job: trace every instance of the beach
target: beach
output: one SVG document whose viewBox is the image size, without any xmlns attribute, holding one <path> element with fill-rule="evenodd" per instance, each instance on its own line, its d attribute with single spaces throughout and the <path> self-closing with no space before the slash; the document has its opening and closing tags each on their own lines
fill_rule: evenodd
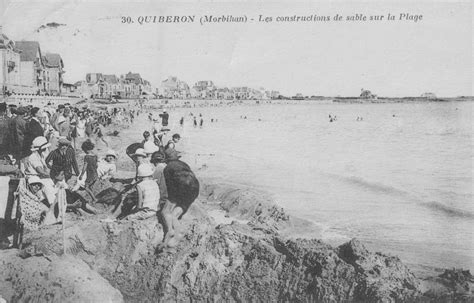
<svg viewBox="0 0 474 303">
<path fill-rule="evenodd" d="M 176 108 L 169 104 L 164 106 L 169 109 L 171 133 L 180 133 L 182 137 L 177 149 L 183 152 L 183 158 L 201 178 L 266 192 L 282 207 L 293 215 L 312 222 L 314 226 L 297 236 L 308 238 L 320 238 L 329 243 L 338 245 L 355 237 L 372 249 L 391 253 L 398 256 L 415 270 L 422 273 L 437 268 L 451 267 L 473 269 L 473 249 L 471 224 L 473 219 L 471 159 L 473 150 L 471 128 L 472 102 L 377 104 L 339 104 L 324 102 L 315 104 L 253 104 Z M 125 146 L 140 139 L 143 131 L 152 126 L 144 117 L 122 131 L 117 138 L 111 138 L 113 145 Z M 119 148 L 119 169 L 129 170 L 132 163 Z M 190 113 L 203 116 L 204 124 L 202 128 L 193 126 Z M 328 119 L 328 114 L 337 115 L 338 121 L 330 123 Z M 161 112 L 157 107 L 151 110 L 156 116 Z M 183 128 L 178 124 L 181 117 L 185 119 Z M 364 117 L 363 121 L 355 121 L 358 116 Z"/>
<path fill-rule="evenodd" d="M 3 288 L 8 298 L 15 289 L 22 289 L 21 296 L 44 298 L 30 279 L 38 273 L 49 272 L 42 288 L 51 289 L 53 298 L 62 298 L 69 289 L 79 290 L 75 297 L 85 300 L 108 299 L 130 302 L 138 300 L 182 300 L 190 296 L 196 300 L 207 299 L 214 288 L 214 300 L 243 300 L 254 298 L 279 300 L 330 299 L 357 301 L 411 300 L 472 298 L 470 275 L 467 270 L 472 269 L 472 178 L 469 165 L 472 149 L 471 124 L 472 102 L 381 104 L 344 104 L 325 101 L 320 103 L 210 103 L 200 106 L 167 103 L 162 104 L 150 100 L 133 123 L 113 123 L 105 129 L 107 146 L 101 142 L 95 145 L 100 157 L 111 147 L 118 153 L 116 180 L 133 179 L 136 166 L 124 152 L 128 145 L 141 141 L 143 131 L 151 129 L 154 123 L 148 117 L 150 113 L 156 121 L 164 108 L 170 113 L 168 140 L 176 132 L 182 136 L 176 148 L 198 177 L 200 184 L 200 195 L 182 221 L 183 237 L 175 249 L 156 250 L 163 238 L 163 229 L 155 218 L 144 220 L 104 221 L 113 198 L 112 192 L 98 198 L 99 215 L 77 215 L 69 213 L 63 231 L 60 225 L 46 226 L 37 231 L 24 233 L 24 250 L 0 254 L 5 270 L 0 279 L 7 281 Z M 89 101 L 76 104 L 102 110 L 113 107 L 137 107 L 136 103 L 100 104 Z M 14 279 L 11 275 L 23 264 L 21 257 L 36 264 Z M 74 286 L 77 276 L 91 277 L 79 287 Z M 66 278 L 56 268 L 74 268 Z M 59 276 L 66 288 L 53 290 Z M 113 190 L 120 191 L 124 184 L 114 181 Z M 81 166 L 83 151 L 76 149 L 76 155 Z M 90 283 L 103 291 L 88 291 Z"/>
</svg>

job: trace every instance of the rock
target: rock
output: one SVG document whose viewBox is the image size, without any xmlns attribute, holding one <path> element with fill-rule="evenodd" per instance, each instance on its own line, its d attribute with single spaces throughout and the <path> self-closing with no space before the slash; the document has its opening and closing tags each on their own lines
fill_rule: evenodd
<svg viewBox="0 0 474 303">
<path fill-rule="evenodd" d="M 123 302 L 123 298 L 120 292 L 114 288 L 103 278 L 80 259 L 70 256 L 51 256 L 47 258 L 42 256 L 35 256 L 25 259 L 19 258 L 17 250 L 0 251 L 0 295 L 8 302 Z"/>
<path fill-rule="evenodd" d="M 124 300 L 128 302 L 147 301 L 170 301 L 281 302 L 390 302 L 429 301 L 442 295 L 421 296 L 419 281 L 397 257 L 372 252 L 365 248 L 362 242 L 354 239 L 338 247 L 333 247 L 318 240 L 290 239 L 280 231 L 293 226 L 294 219 L 272 203 L 254 192 L 223 189 L 218 186 L 204 185 L 198 198 L 181 221 L 180 240 L 175 248 L 168 248 L 154 251 L 163 239 L 163 229 L 156 218 L 138 221 L 101 222 L 93 217 L 77 219 L 68 217 L 66 227 L 66 251 L 71 258 L 82 260 L 122 293 Z M 25 235 L 24 239 L 27 255 L 35 256 L 41 254 L 47 257 L 33 257 L 26 259 L 39 258 L 62 259 L 62 231 L 60 225 L 45 227 Z M 206 211 L 213 207 L 218 207 L 231 217 L 238 219 L 229 224 L 216 224 Z M 448 273 L 445 278 L 453 277 L 461 284 L 473 278 L 465 273 Z M 34 285 L 35 280 L 31 279 L 21 285 Z M 50 285 L 41 285 L 37 288 L 46 291 Z M 206 203 L 202 203 L 203 197 L 207 197 Z M 14 290 L 24 291 L 18 287 Z"/>
</svg>

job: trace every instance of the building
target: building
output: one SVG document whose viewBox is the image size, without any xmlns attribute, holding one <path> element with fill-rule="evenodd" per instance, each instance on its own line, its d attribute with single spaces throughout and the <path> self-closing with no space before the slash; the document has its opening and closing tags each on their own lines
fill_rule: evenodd
<svg viewBox="0 0 474 303">
<path fill-rule="evenodd" d="M 365 99 L 377 99 L 377 95 L 373 94 L 372 94 L 370 90 L 364 90 L 362 87 L 361 91 L 360 98 Z"/>
<path fill-rule="evenodd" d="M 75 84 L 67 83 L 62 83 L 62 92 L 61 94 L 65 96 L 77 96 L 77 87 Z"/>
<path fill-rule="evenodd" d="M 212 99 L 217 98 L 216 93 L 216 87 L 213 82 L 214 81 L 203 80 L 205 81 L 199 81 L 194 84 L 193 89 L 193 93 L 196 98 L 208 99 Z"/>
<path fill-rule="evenodd" d="M 45 53 L 42 58 L 43 59 L 44 67 L 45 90 L 47 94 L 51 95 L 55 95 L 57 96 L 61 95 L 62 91 L 63 82 L 64 66 L 63 60 L 59 54 L 51 53 Z"/>
<path fill-rule="evenodd" d="M 233 87 L 232 90 L 234 94 L 234 99 L 241 100 L 248 100 L 250 97 L 250 88 L 248 87 Z"/>
<path fill-rule="evenodd" d="M 436 95 L 434 93 L 430 92 L 426 92 L 421 95 L 422 98 L 431 99 L 436 99 Z"/>
<path fill-rule="evenodd" d="M 234 98 L 233 93 L 229 88 L 225 87 L 223 88 L 218 88 L 215 93 L 216 95 L 216 99 L 225 100 L 231 100 Z"/>
<path fill-rule="evenodd" d="M 23 88 L 22 92 L 26 93 L 45 94 L 44 68 L 43 57 L 41 51 L 39 43 L 35 41 L 16 41 L 15 46 L 20 52 L 20 81 Z"/>
<path fill-rule="evenodd" d="M 178 78 L 174 76 L 170 76 L 161 82 L 160 90 L 160 95 L 166 98 L 183 99 L 191 97 L 191 91 L 187 83 L 178 79 Z"/>
<path fill-rule="evenodd" d="M 5 35 L 4 35 L 2 31 L 2 27 L 0 25 L 0 95 L 3 95 L 12 93 L 19 89 L 21 84 L 20 59 L 20 52 L 15 47 L 15 43 Z"/>
<path fill-rule="evenodd" d="M 103 97 L 107 98 L 114 97 L 124 97 L 125 95 L 125 91 L 124 86 L 116 75 L 103 75 L 102 80 L 103 78 L 103 93 Z"/>
<path fill-rule="evenodd" d="M 113 98 L 138 98 L 145 95 L 153 95 L 153 89 L 149 81 L 142 78 L 139 73 L 132 73 L 130 72 L 119 77 L 113 74 L 108 75 L 101 73 L 90 73 L 86 74 L 86 80 L 82 82 L 81 81 L 76 83 L 77 89 L 83 97 L 98 98 L 104 98 L 108 99 Z"/>
</svg>

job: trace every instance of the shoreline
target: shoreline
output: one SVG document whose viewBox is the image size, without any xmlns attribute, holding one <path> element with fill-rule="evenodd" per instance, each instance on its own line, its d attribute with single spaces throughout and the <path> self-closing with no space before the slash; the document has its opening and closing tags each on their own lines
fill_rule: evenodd
<svg viewBox="0 0 474 303">
<path fill-rule="evenodd" d="M 202 179 L 207 181 L 207 185 L 210 186 L 215 183 L 230 187 L 235 187 L 242 191 L 252 191 L 259 192 L 265 196 L 264 200 L 269 200 L 274 199 L 273 194 L 265 189 L 257 188 L 243 184 L 235 184 L 231 181 L 225 181 L 219 180 L 219 176 L 210 175 L 206 173 L 206 168 L 207 164 L 203 161 L 199 161 L 199 167 L 194 167 L 192 171 L 199 177 L 200 182 Z M 106 136 L 107 141 L 112 142 L 111 146 L 119 153 L 119 157 L 117 160 L 117 168 L 119 169 L 133 171 L 133 163 L 119 148 L 115 149 L 117 147 L 124 148 L 119 134 L 119 137 L 110 136 Z M 409 264 L 411 269 L 423 276 L 427 276 L 438 273 L 444 269 L 443 265 L 437 266 L 413 263 L 404 263 Z M 316 235 L 312 236 L 307 232 L 305 232 L 301 229 L 296 232 L 300 235 L 304 235 L 304 239 L 312 238 L 323 239 L 321 227 L 315 222 L 300 218 L 294 218 L 306 223 L 305 227 L 311 226 L 311 232 L 316 232 Z M 120 133 L 130 131 L 132 131 L 138 127 L 136 124 L 124 126 L 118 125 L 112 125 L 105 130 L 109 133 L 113 130 L 119 129 Z M 188 146 L 183 142 L 186 145 L 180 146 L 186 154 L 190 149 L 190 146 Z M 280 207 L 274 201 L 270 202 L 276 207 Z M 290 230 L 284 235 L 288 237 L 291 232 Z M 132 141 L 128 141 L 125 146 L 132 143 Z M 193 167 L 192 162 L 187 162 Z M 125 138 L 130 138 L 126 134 Z M 205 171 L 200 171 L 203 167 Z M 263 105 L 272 105 L 270 104 L 260 104 Z M 151 110 L 155 110 L 152 106 Z"/>
<path fill-rule="evenodd" d="M 446 103 L 453 102 L 474 102 L 474 96 L 467 96 L 465 97 L 456 97 L 436 98 L 430 99 L 419 97 L 381 97 L 377 99 L 364 99 L 356 97 L 323 97 L 315 99 L 305 99 L 301 100 L 289 99 L 272 99 L 250 100 L 201 99 L 146 99 L 144 103 L 146 109 L 179 108 L 191 108 L 229 106 L 238 106 L 289 105 L 312 105 L 332 103 L 339 104 L 391 104 L 395 103 L 412 104 Z M 132 102 L 136 103 L 140 99 L 120 99 L 115 102 L 111 102 L 104 99 L 87 99 L 67 97 L 32 96 L 32 98 L 25 96 L 17 96 L 15 97 L 4 97 L 6 103 L 29 105 L 29 99 L 33 99 L 35 103 L 40 102 L 46 106 L 49 100 L 53 106 L 60 104 L 69 103 L 75 106 L 82 106 L 86 105 L 98 108 L 109 107 L 128 107 Z"/>
<path fill-rule="evenodd" d="M 257 233 L 259 239 L 268 244 L 275 239 L 281 238 L 303 246 L 316 242 L 337 252 L 338 247 L 328 245 L 315 236 L 301 240 L 298 236 L 308 229 L 314 227 L 314 223 L 288 214 L 285 209 L 278 206 L 272 198 L 272 194 L 266 191 L 218 181 L 218 176 L 210 177 L 202 177 L 199 169 L 193 168 L 201 184 L 200 196 L 185 219 L 185 224 L 192 227 L 185 237 L 184 242 L 197 238 L 192 244 L 180 243 L 180 254 L 185 254 L 187 249 L 193 252 L 201 236 L 205 239 L 207 233 L 218 231 L 224 231 L 224 235 L 235 235 L 240 238 L 243 234 L 248 238 L 253 237 L 253 233 Z M 111 274 L 121 268 L 119 272 L 127 272 L 126 269 L 145 258 L 147 262 L 151 262 L 146 255 L 150 255 L 151 246 L 159 242 L 162 231 L 160 224 L 153 224 L 149 226 L 150 220 L 142 222 L 101 223 L 98 216 L 75 219 L 69 222 L 73 224 L 67 227 L 71 233 L 69 240 L 78 252 L 73 251 L 73 255 L 81 259 L 122 292 L 126 300 L 131 301 L 137 298 L 135 294 L 127 297 L 121 286 L 133 283 L 136 276 L 116 278 Z M 123 153 L 125 146 L 132 142 L 126 132 L 134 132 L 138 126 L 133 124 L 128 126 L 123 126 L 114 124 L 106 128 L 106 134 L 120 128 L 119 136 L 105 136 L 110 146 L 120 153 L 116 163 L 122 178 L 134 173 L 130 169 L 133 165 L 132 161 Z M 449 292 L 442 281 L 438 281 L 440 275 L 445 270 L 441 268 L 415 268 L 413 264 L 403 264 L 407 267 L 420 284 L 421 293 L 432 293 L 436 294 Z M 102 256 L 104 243 L 96 243 L 102 241 L 117 243 L 116 249 L 132 249 L 127 245 L 136 245 L 131 254 L 134 258 L 115 264 L 116 260 L 109 260 L 113 263 L 108 265 L 107 257 L 96 265 L 91 256 L 97 255 Z M 59 231 L 58 226 L 45 228 L 48 234 L 34 233 L 27 236 L 36 253 L 37 249 L 46 255 L 59 253 L 57 249 L 41 248 L 41 241 L 51 241 L 58 247 L 56 236 Z M 384 256 L 389 259 L 400 260 L 397 256 L 389 255 L 372 250 L 369 255 Z M 118 231 L 129 228 L 140 228 L 131 235 L 123 235 Z M 105 231 L 105 235 L 100 234 L 94 227 Z M 78 152 L 78 159 L 82 158 L 82 151 Z M 170 266 L 166 261 L 161 259 L 157 262 L 164 262 Z M 143 267 L 139 272 L 147 272 Z M 232 233 L 226 234 L 229 228 Z M 154 268 L 152 263 L 147 267 Z M 108 149 L 103 146 L 99 150 Z M 154 241 L 147 242 L 152 237 Z M 87 236 L 88 231 L 93 234 Z M 206 254 L 206 250 L 199 252 Z M 186 150 L 186 146 L 181 147 Z"/>
</svg>

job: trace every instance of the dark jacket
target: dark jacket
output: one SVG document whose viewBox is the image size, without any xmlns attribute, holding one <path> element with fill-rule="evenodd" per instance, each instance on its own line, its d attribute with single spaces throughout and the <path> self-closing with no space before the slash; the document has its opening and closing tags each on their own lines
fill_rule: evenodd
<svg viewBox="0 0 474 303">
<path fill-rule="evenodd" d="M 26 125 L 27 123 L 23 116 L 16 116 L 12 121 L 11 125 L 12 153 L 14 157 L 18 160 L 22 158 L 24 142 L 25 138 L 26 129 Z"/>
<path fill-rule="evenodd" d="M 11 133 L 12 135 L 11 126 L 11 122 L 12 124 L 11 118 L 5 115 L 0 115 L 0 155 L 5 155 L 10 153 L 12 144 L 11 139 Z"/>
<path fill-rule="evenodd" d="M 43 128 L 39 122 L 34 119 L 32 119 L 27 123 L 23 150 L 23 157 L 29 156 L 31 153 L 31 146 L 33 141 L 36 137 L 43 136 L 44 132 Z"/>
<path fill-rule="evenodd" d="M 64 171 L 64 174 L 66 181 L 70 179 L 72 175 L 73 169 L 75 173 L 79 177 L 79 170 L 75 154 L 75 150 L 70 145 L 66 150 L 65 154 L 61 154 L 61 153 L 59 148 L 52 151 L 47 157 L 45 161 L 51 170 L 51 178 L 53 179 L 55 172 Z M 52 162 L 52 164 L 49 163 Z"/>
<path fill-rule="evenodd" d="M 192 204 L 199 194 L 199 182 L 189 166 L 185 162 L 178 160 L 172 160 L 167 162 L 167 166 L 163 170 L 168 194 L 168 198 L 171 202 L 175 203 L 183 209 L 183 212 L 180 216 L 180 218 L 186 213 L 191 204 Z"/>
</svg>

